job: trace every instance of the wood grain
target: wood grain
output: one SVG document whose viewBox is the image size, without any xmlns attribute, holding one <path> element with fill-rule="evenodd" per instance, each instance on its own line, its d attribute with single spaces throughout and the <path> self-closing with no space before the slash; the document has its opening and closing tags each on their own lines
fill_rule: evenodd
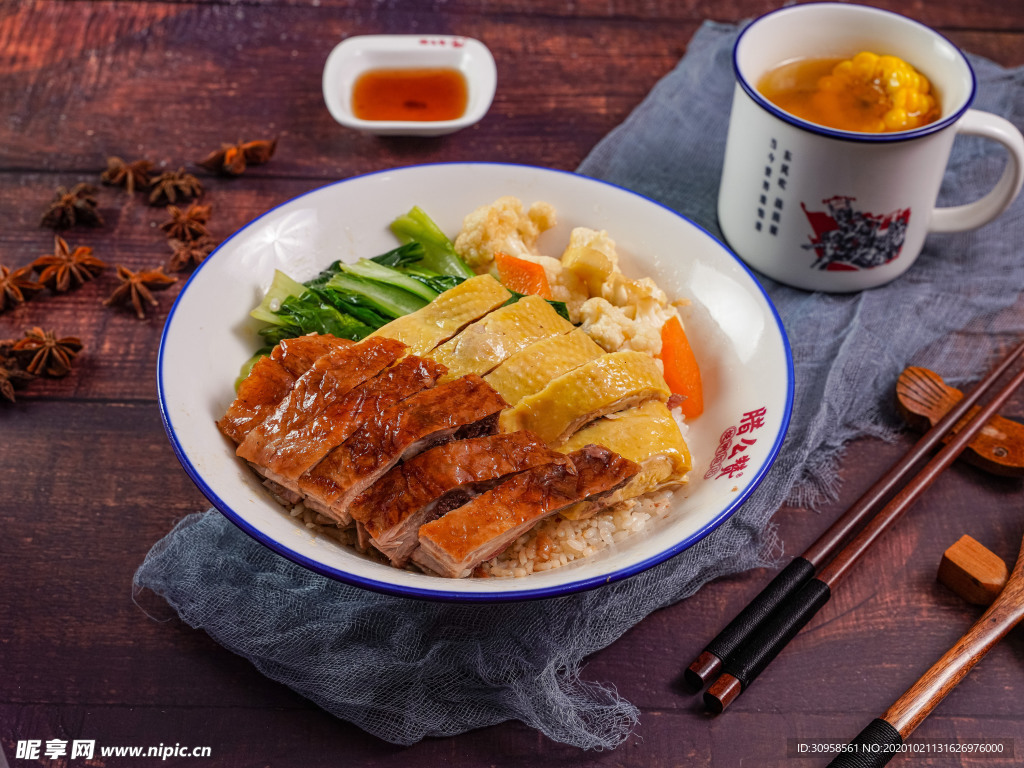
<svg viewBox="0 0 1024 768">
<path fill-rule="evenodd" d="M 281 766 L 535 765 L 540 766 L 792 766 L 787 738 L 847 738 L 905 688 L 969 626 L 978 612 L 935 581 L 935 567 L 948 544 L 966 532 L 1009 560 L 1021 536 L 1020 481 L 954 466 L 845 581 L 843 589 L 725 717 L 713 722 L 676 684 L 686 662 L 772 575 L 762 570 L 719 580 L 687 600 L 657 612 L 587 662 L 583 677 L 610 683 L 642 710 L 638 732 L 616 751 L 584 755 L 514 722 L 405 748 L 389 745 L 322 711 L 177 619 L 152 595 L 132 602 L 131 577 L 149 547 L 184 516 L 208 508 L 172 455 L 156 405 L 155 362 L 163 320 L 180 285 L 160 296 L 158 308 L 146 322 L 99 306 L 114 285 L 110 273 L 65 296 L 44 295 L 0 317 L 0 339 L 40 323 L 83 338 L 86 347 L 71 377 L 34 382 L 0 415 L 0 747 L 13 767 L 17 739 L 94 738 L 99 744 L 209 744 L 215 758 L 188 765 Z M 52 234 L 37 222 L 56 186 L 96 180 L 107 156 L 148 157 L 164 167 L 187 166 L 224 142 L 281 135 L 275 160 L 235 180 L 205 177 L 214 233 L 222 238 L 277 203 L 337 179 L 393 166 L 446 160 L 507 160 L 571 170 L 672 69 L 703 20 L 735 22 L 778 6 L 765 0 L 579 0 L 451 0 L 444 2 L 333 0 L 210 2 L 8 0 L 0 10 L 0 264 L 24 265 L 52 246 Z M 436 140 L 379 139 L 346 131 L 329 119 L 320 92 L 320 70 L 331 47 L 348 35 L 381 32 L 456 33 L 484 39 L 499 64 L 499 91 L 487 118 L 470 130 Z M 1012 738 L 1024 754 L 1024 640 L 1013 632 L 916 731 L 920 737 Z M 971 1 L 888 2 L 882 4 L 938 27 L 966 49 L 1007 65 L 1024 65 L 1024 6 Z M 160 264 L 169 252 L 157 228 L 165 213 L 112 188 L 99 190 L 106 229 L 68 231 L 69 242 L 91 245 L 108 262 L 136 268 Z M 866 440 L 850 447 L 843 462 L 841 496 L 819 512 L 787 507 L 775 517 L 788 552 L 801 552 L 910 445 L 910 435 L 891 445 Z M 914 766 L 948 766 L 949 760 L 925 757 Z M 965 767 L 1008 764 L 963 758 Z M 1020 396 L 1005 413 L 1024 413 Z"/>
<path fill-rule="evenodd" d="M 946 384 L 938 374 L 927 369 L 911 366 L 902 372 L 896 384 L 897 405 L 906 422 L 919 431 L 930 430 L 962 400 L 963 392 Z M 1012 476 L 1024 476 L 1024 425 L 996 415 L 972 441 L 965 450 L 962 458 L 990 472 Z M 978 410 L 976 406 L 963 417 L 963 424 L 971 419 Z M 959 429 L 963 425 L 957 424 L 955 428 Z"/>
<path fill-rule="evenodd" d="M 1022 549 L 1003 589 L 985 612 L 957 642 L 920 678 L 886 710 L 882 718 L 896 728 L 905 741 L 934 709 L 986 655 L 1004 637 L 1024 618 L 1024 542 Z"/>
<path fill-rule="evenodd" d="M 969 603 L 988 606 L 995 600 L 1006 584 L 1009 574 L 1005 562 L 966 533 L 944 552 L 938 569 L 937 580 Z"/>
</svg>

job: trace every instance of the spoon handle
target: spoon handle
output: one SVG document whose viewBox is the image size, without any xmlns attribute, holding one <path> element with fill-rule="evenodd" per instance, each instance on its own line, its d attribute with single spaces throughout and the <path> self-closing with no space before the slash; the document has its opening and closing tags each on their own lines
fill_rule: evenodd
<svg viewBox="0 0 1024 768">
<path fill-rule="evenodd" d="M 850 745 L 850 750 L 839 755 L 829 764 L 830 768 L 872 768 L 885 765 L 899 752 L 899 746 L 970 671 L 1024 616 L 1024 547 L 1006 586 L 992 605 L 952 647 L 879 718 L 862 731 Z"/>
<path fill-rule="evenodd" d="M 1024 582 L 1018 579 L 1010 583 L 980 619 L 916 682 L 886 711 L 882 718 L 890 723 L 906 738 L 991 649 L 1024 617 Z"/>
</svg>

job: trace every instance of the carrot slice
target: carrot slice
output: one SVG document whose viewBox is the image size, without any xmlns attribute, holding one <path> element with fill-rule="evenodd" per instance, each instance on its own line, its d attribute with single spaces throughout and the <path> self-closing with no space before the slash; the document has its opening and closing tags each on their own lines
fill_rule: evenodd
<svg viewBox="0 0 1024 768">
<path fill-rule="evenodd" d="M 680 320 L 674 316 L 663 325 L 661 332 L 662 348 L 660 356 L 663 362 L 665 380 L 672 392 L 681 395 L 685 398 L 679 408 L 686 418 L 695 418 L 703 412 L 703 398 L 701 376 L 699 367 Z"/>
<path fill-rule="evenodd" d="M 495 252 L 495 263 L 498 273 L 500 282 L 507 288 L 518 293 L 528 295 L 536 295 L 546 299 L 551 299 L 550 286 L 544 269 L 541 264 L 523 259 L 501 252 Z"/>
</svg>

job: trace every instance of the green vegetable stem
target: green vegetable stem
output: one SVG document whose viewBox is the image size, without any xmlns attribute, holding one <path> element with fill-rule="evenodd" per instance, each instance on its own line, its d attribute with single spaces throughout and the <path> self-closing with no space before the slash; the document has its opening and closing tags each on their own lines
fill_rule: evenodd
<svg viewBox="0 0 1024 768">
<path fill-rule="evenodd" d="M 266 325 L 258 331 L 265 345 L 243 367 L 243 379 L 261 355 L 266 355 L 281 340 L 311 333 L 323 333 L 357 341 L 396 318 L 420 309 L 439 295 L 475 274 L 456 253 L 450 240 L 421 208 L 415 206 L 411 211 L 395 220 L 390 227 L 402 245 L 370 259 L 361 258 L 353 264 L 335 261 L 309 281 L 301 283 L 278 270 L 264 298 L 249 314 Z"/>
</svg>

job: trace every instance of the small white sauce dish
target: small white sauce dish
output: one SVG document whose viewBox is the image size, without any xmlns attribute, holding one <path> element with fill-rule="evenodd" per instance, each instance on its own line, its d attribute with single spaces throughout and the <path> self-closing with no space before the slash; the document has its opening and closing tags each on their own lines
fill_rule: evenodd
<svg viewBox="0 0 1024 768">
<path fill-rule="evenodd" d="M 322 81 L 324 98 L 329 111 L 337 122 L 347 127 L 378 135 L 435 136 L 451 133 L 477 123 L 488 111 L 496 91 L 497 71 L 493 56 L 484 44 L 472 38 L 442 35 L 366 35 L 347 38 L 336 46 L 327 58 Z M 466 110 L 458 119 L 432 121 L 366 120 L 355 117 L 352 108 L 352 91 L 357 78 L 366 71 L 381 68 L 396 69 L 435 68 L 454 68 L 461 72 L 467 83 L 468 96 Z"/>
</svg>

